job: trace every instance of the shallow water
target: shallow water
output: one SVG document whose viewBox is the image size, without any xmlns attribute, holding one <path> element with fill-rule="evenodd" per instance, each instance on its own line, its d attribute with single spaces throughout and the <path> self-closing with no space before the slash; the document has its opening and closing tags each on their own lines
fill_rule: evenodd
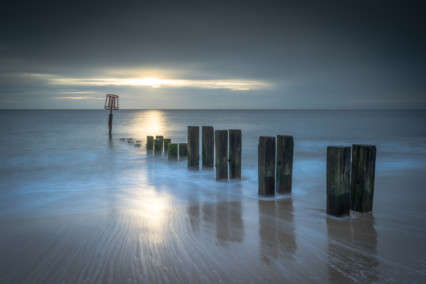
<svg viewBox="0 0 426 284">
<path fill-rule="evenodd" d="M 1 145 L 0 184 L 0 283 L 125 283 L 168 282 L 177 283 L 222 282 L 397 282 L 421 282 L 426 275 L 426 216 L 425 202 L 426 145 L 426 111 L 318 111 L 260 110 L 256 111 L 176 110 L 127 110 L 114 112 L 113 133 L 109 138 L 107 127 L 107 111 L 11 111 L 1 110 L 0 115 Z M 216 129 L 242 129 L 243 138 L 242 181 L 216 182 L 214 171 L 187 171 L 186 161 L 169 163 L 166 156 L 156 156 L 119 139 L 130 137 L 144 141 L 147 135 L 162 135 L 176 142 L 186 142 L 187 125 L 210 125 Z M 350 145 L 356 143 L 370 143 L 378 146 L 374 205 L 372 214 L 358 214 L 352 211 L 351 217 L 340 219 L 327 217 L 325 213 L 325 169 L 326 149 L 327 145 Z M 257 198 L 257 144 L 259 135 L 289 134 L 294 136 L 295 146 L 292 195 L 263 200 Z"/>
</svg>

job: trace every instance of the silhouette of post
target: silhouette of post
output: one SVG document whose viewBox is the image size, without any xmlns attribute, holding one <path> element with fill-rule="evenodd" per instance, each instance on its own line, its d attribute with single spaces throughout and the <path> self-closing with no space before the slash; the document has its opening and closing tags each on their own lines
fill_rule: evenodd
<svg viewBox="0 0 426 284">
<path fill-rule="evenodd" d="M 163 150 L 163 136 L 156 136 L 156 138 L 154 142 L 154 152 L 157 154 L 161 154 Z"/>
<path fill-rule="evenodd" d="M 165 155 L 168 155 L 168 146 L 171 142 L 171 139 L 167 138 L 166 138 L 163 140 L 164 150 Z"/>
<path fill-rule="evenodd" d="M 179 160 L 183 160 L 183 157 L 187 157 L 188 150 L 187 149 L 187 143 L 179 143 Z"/>
<path fill-rule="evenodd" d="M 168 146 L 168 159 L 169 161 L 173 160 L 177 160 L 178 156 L 178 144 L 176 143 L 169 143 Z"/>
<path fill-rule="evenodd" d="M 350 170 L 351 148 L 342 146 L 328 146 L 327 151 L 326 191 L 327 195 L 327 214 L 339 217 L 351 214 L 350 213 Z"/>
<path fill-rule="evenodd" d="M 202 126 L 202 165 L 203 169 L 212 168 L 213 168 L 214 164 L 214 132 L 213 127 L 209 126 Z"/>
<path fill-rule="evenodd" d="M 376 152 L 376 146 L 372 145 L 352 145 L 352 156 L 351 179 L 351 209 L 363 213 L 372 211 L 374 191 L 375 170 Z"/>
<path fill-rule="evenodd" d="M 242 139 L 242 135 L 241 130 L 229 130 L 229 174 L 231 179 L 241 179 L 241 165 Z"/>
<path fill-rule="evenodd" d="M 293 136 L 285 135 L 277 135 L 277 156 L 276 179 L 276 192 L 279 194 L 286 194 L 291 193 L 292 189 L 292 177 L 293 159 L 293 155 L 294 145 Z"/>
<path fill-rule="evenodd" d="M 199 127 L 197 126 L 188 126 L 188 168 L 192 170 L 198 170 L 199 168 Z"/>
<path fill-rule="evenodd" d="M 146 147 L 148 151 L 152 151 L 154 146 L 154 137 L 152 136 L 147 136 L 147 140 Z"/>
<path fill-rule="evenodd" d="M 275 137 L 259 136 L 258 153 L 258 194 L 264 196 L 275 196 Z"/>
<path fill-rule="evenodd" d="M 226 130 L 216 130 L 215 133 L 215 143 L 216 155 L 215 159 L 216 173 L 216 180 L 227 180 L 228 178 L 228 131 Z"/>
</svg>

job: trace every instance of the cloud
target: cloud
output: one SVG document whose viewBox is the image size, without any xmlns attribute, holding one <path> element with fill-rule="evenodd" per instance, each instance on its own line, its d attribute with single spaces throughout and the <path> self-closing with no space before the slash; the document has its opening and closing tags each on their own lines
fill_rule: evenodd
<svg viewBox="0 0 426 284">
<path fill-rule="evenodd" d="M 103 100 L 104 98 L 91 97 L 85 96 L 81 96 L 77 97 L 55 97 L 52 99 L 63 100 Z"/>
<path fill-rule="evenodd" d="M 41 80 L 45 80 L 49 85 L 74 86 L 84 86 L 88 87 L 93 86 L 118 86 L 141 87 L 148 87 L 157 88 L 161 87 L 178 88 L 184 88 L 217 89 L 226 89 L 234 91 L 244 91 L 264 89 L 271 87 L 271 84 L 267 82 L 255 80 L 234 79 L 202 80 L 176 79 L 167 79 L 152 77 L 146 77 L 140 78 L 136 77 L 124 78 L 81 78 L 63 77 L 47 74 L 30 74 L 30 76 Z"/>
</svg>

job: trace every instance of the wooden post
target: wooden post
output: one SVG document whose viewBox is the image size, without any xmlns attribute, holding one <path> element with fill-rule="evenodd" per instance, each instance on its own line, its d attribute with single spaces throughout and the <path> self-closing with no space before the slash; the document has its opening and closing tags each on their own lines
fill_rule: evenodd
<svg viewBox="0 0 426 284">
<path fill-rule="evenodd" d="M 202 165 L 203 169 L 213 168 L 214 164 L 214 132 L 213 127 L 209 126 L 202 126 Z"/>
<path fill-rule="evenodd" d="M 258 153 L 258 194 L 264 196 L 275 196 L 275 137 L 259 136 Z"/>
<path fill-rule="evenodd" d="M 168 153 L 168 146 L 171 142 L 171 139 L 167 138 L 166 137 L 163 141 L 164 147 L 164 152 L 166 156 Z"/>
<path fill-rule="evenodd" d="M 155 142 L 154 145 L 154 150 L 157 154 L 161 154 L 163 150 L 163 136 L 156 136 L 156 138 L 154 142 Z"/>
<path fill-rule="evenodd" d="M 293 136 L 285 135 L 277 135 L 277 156 L 276 179 L 276 192 L 279 194 L 286 194 L 291 193 L 292 189 L 292 179 L 293 157 L 294 145 Z"/>
<path fill-rule="evenodd" d="M 179 160 L 183 160 L 184 159 L 182 158 L 187 156 L 187 143 L 179 143 Z"/>
<path fill-rule="evenodd" d="M 228 178 L 228 131 L 226 130 L 216 130 L 215 133 L 215 143 L 216 155 L 215 159 L 216 173 L 216 180 L 227 180 Z"/>
<path fill-rule="evenodd" d="M 168 146 L 168 159 L 169 161 L 173 160 L 177 160 L 178 156 L 178 144 L 176 143 L 169 143 Z"/>
<path fill-rule="evenodd" d="M 351 179 L 351 208 L 352 210 L 364 213 L 372 211 L 374 191 L 375 170 L 376 152 L 376 146 L 372 145 L 352 145 L 352 156 Z"/>
<path fill-rule="evenodd" d="M 194 170 L 199 170 L 199 127 L 197 126 L 188 126 L 188 168 Z"/>
<path fill-rule="evenodd" d="M 152 136 L 147 136 L 147 140 L 146 147 L 147 151 L 152 151 L 154 146 L 154 137 Z"/>
<path fill-rule="evenodd" d="M 229 130 L 229 174 L 231 179 L 241 179 L 241 167 L 242 139 L 242 135 L 241 130 Z"/>
<path fill-rule="evenodd" d="M 339 217 L 351 214 L 350 213 L 350 169 L 351 147 L 327 146 L 327 163 L 326 182 L 327 186 L 326 190 L 327 194 L 327 214 Z"/>
<path fill-rule="evenodd" d="M 112 129 L 112 123 L 113 119 L 112 108 L 109 115 L 108 125 L 109 127 L 109 132 L 111 135 Z"/>
</svg>

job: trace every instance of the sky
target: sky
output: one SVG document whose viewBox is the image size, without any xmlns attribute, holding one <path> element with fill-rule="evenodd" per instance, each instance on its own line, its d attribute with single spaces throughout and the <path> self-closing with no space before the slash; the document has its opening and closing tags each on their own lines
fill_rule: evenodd
<svg viewBox="0 0 426 284">
<path fill-rule="evenodd" d="M 70 1 L 2 1 L 0 12 L 0 109 L 103 109 L 106 93 L 119 94 L 120 109 L 389 109 L 426 109 L 426 8 L 422 1 L 365 0 L 349 1 L 320 1 L 314 0 L 284 1 L 202 1 L 125 1 L 74 0 Z"/>
</svg>

